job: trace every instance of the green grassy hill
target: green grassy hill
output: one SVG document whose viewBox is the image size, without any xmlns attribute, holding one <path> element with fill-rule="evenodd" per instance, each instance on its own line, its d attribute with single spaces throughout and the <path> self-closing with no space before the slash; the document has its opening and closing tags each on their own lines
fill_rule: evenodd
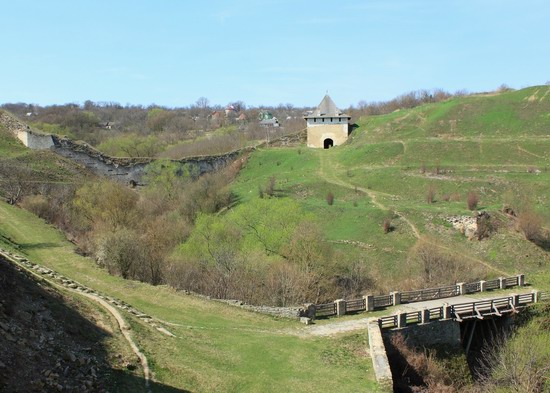
<svg viewBox="0 0 550 393">
<path fill-rule="evenodd" d="M 412 274 L 420 274 L 420 267 L 407 263 L 407 257 L 420 237 L 426 237 L 441 249 L 459 257 L 489 276 L 527 272 L 531 281 L 542 284 L 550 259 L 548 250 L 529 242 L 517 231 L 514 220 L 500 212 L 504 204 L 510 204 L 519 210 L 527 206 L 542 217 L 547 228 L 550 221 L 550 87 L 544 86 L 492 95 L 472 95 L 379 116 L 360 118 L 356 129 L 346 144 L 329 150 L 313 150 L 302 147 L 264 149 L 253 154 L 232 188 L 242 203 L 258 197 L 258 188 L 266 184 L 271 176 L 275 176 L 279 196 L 296 199 L 305 210 L 315 215 L 329 240 L 339 243 L 347 240 L 356 241 L 355 245 L 337 245 L 366 262 L 382 288 L 406 286 L 405 279 Z M 467 207 L 466 194 L 473 190 L 480 198 L 477 210 L 486 210 L 499 221 L 499 229 L 489 238 L 482 241 L 469 240 L 450 227 L 445 218 L 455 215 L 473 215 Z M 384 235 L 382 228 L 383 218 L 392 216 L 393 232 Z M 435 203 L 427 203 L 426 196 L 429 187 L 435 191 Z M 325 197 L 331 191 L 335 196 L 334 204 L 329 207 Z"/>
</svg>

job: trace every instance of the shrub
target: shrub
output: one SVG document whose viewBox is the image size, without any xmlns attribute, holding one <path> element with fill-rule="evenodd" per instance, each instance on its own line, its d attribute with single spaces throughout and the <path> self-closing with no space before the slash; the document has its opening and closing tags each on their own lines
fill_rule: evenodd
<svg viewBox="0 0 550 393">
<path fill-rule="evenodd" d="M 517 224 L 519 229 L 524 235 L 527 240 L 534 242 L 538 241 L 540 239 L 542 227 L 542 220 L 538 215 L 531 211 L 526 211 L 519 214 Z"/>
<path fill-rule="evenodd" d="M 389 218 L 385 218 L 383 222 L 383 228 L 385 235 L 393 230 L 393 227 L 391 223 L 391 219 Z"/>
<path fill-rule="evenodd" d="M 462 199 L 462 197 L 460 193 L 456 192 L 450 195 L 450 200 L 454 202 L 460 202 Z"/>
<path fill-rule="evenodd" d="M 469 210 L 474 210 L 477 208 L 479 201 L 479 196 L 473 191 L 469 191 L 467 195 L 467 206 Z"/>
<path fill-rule="evenodd" d="M 477 232 L 477 236 L 478 240 L 482 240 L 484 238 L 488 238 L 496 229 L 496 224 L 493 218 L 486 212 L 483 212 L 476 216 Z"/>
<path fill-rule="evenodd" d="M 332 206 L 334 202 L 334 194 L 332 192 L 328 192 L 327 196 L 326 197 L 327 204 L 330 206 Z"/>
<path fill-rule="evenodd" d="M 434 185 L 429 185 L 426 195 L 426 199 L 427 203 L 431 204 L 435 202 L 436 189 Z"/>
<path fill-rule="evenodd" d="M 25 209 L 31 212 L 39 217 L 44 219 L 48 221 L 50 220 L 50 209 L 49 204 L 47 198 L 41 195 L 31 195 L 24 198 L 21 202 L 21 206 Z"/>
<path fill-rule="evenodd" d="M 268 184 L 265 191 L 266 194 L 271 197 L 274 196 L 275 190 L 276 180 L 275 176 L 271 176 L 269 180 Z"/>
</svg>

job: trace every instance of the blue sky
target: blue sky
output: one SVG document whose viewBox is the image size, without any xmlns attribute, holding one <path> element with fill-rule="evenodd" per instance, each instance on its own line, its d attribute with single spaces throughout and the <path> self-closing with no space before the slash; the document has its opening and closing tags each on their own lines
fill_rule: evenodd
<svg viewBox="0 0 550 393">
<path fill-rule="evenodd" d="M 21 102 L 44 104 L 81 103 L 87 100 L 149 105 L 188 106 L 203 95 L 214 105 L 240 100 L 251 106 L 291 103 L 297 106 L 316 106 L 327 91 L 342 109 L 363 100 L 368 102 L 386 100 L 411 90 L 441 88 L 452 92 L 463 89 L 473 92 L 493 90 L 504 83 L 517 89 L 550 81 L 550 3 L 546 0 L 348 0 L 326 1 L 276 0 L 191 1 L 177 0 L 30 0 L 24 1 L 0 0 L 0 33 L 2 40 L 0 63 L 0 103 Z"/>
</svg>

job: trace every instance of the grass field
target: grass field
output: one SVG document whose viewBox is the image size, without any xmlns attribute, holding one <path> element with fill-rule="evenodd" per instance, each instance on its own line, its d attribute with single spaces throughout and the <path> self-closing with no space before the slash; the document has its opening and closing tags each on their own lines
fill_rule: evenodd
<svg viewBox="0 0 550 393">
<path fill-rule="evenodd" d="M 26 211 L 0 202 L 1 246 L 15 251 L 99 291 L 121 299 L 153 317 L 166 321 L 165 325 L 177 338 L 166 336 L 130 317 L 134 339 L 149 359 L 155 376 L 159 382 L 158 391 L 171 387 L 197 392 L 228 391 L 266 392 L 273 391 L 311 392 L 322 391 L 377 391 L 371 369 L 371 361 L 366 352 L 367 344 L 366 332 L 340 336 L 336 338 L 312 338 L 304 334 L 302 324 L 253 313 L 222 304 L 178 293 L 165 286 L 156 287 L 111 276 L 97 267 L 93 261 L 75 254 L 73 245 L 65 240 L 63 234 Z"/>
</svg>

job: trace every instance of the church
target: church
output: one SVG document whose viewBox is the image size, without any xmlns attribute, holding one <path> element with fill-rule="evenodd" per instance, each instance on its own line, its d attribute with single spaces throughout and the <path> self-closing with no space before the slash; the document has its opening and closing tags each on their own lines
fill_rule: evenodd
<svg viewBox="0 0 550 393">
<path fill-rule="evenodd" d="M 311 113 L 303 117 L 307 123 L 307 147 L 328 149 L 328 148 L 342 144 L 348 139 L 349 131 L 349 124 L 351 117 L 338 109 L 328 94 L 327 94 L 316 109 Z"/>
</svg>

